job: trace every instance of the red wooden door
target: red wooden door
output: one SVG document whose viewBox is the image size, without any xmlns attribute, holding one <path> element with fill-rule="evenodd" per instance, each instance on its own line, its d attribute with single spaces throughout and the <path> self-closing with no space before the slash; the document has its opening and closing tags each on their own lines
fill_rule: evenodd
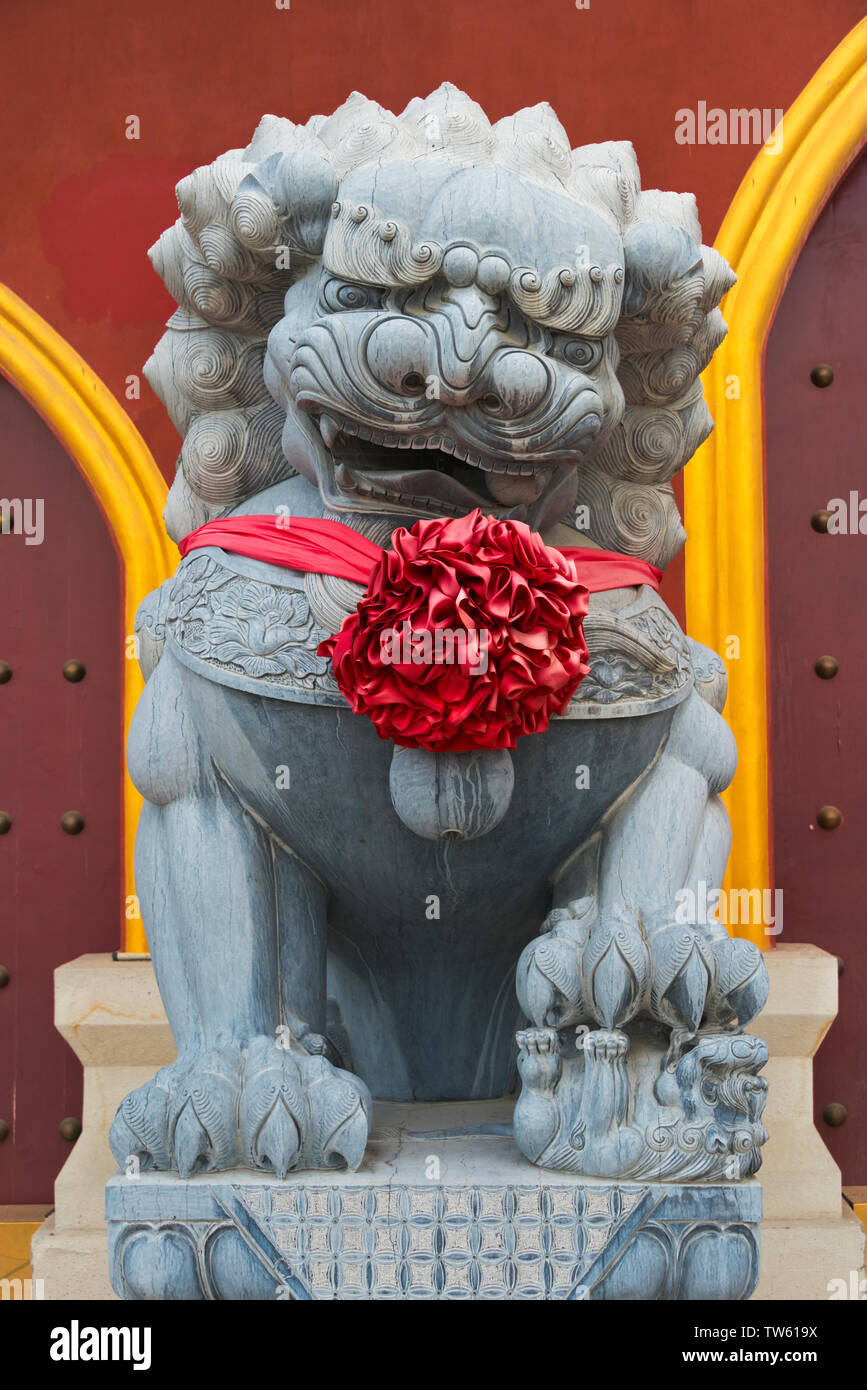
<svg viewBox="0 0 867 1390">
<path fill-rule="evenodd" d="M 120 564 L 98 506 L 76 467 L 39 416 L 7 382 L 0 380 L 0 498 L 0 509 L 7 514 L 6 533 L 0 532 L 0 727 L 0 811 L 12 824 L 0 837 L 0 959 L 9 979 L 0 992 L 0 1118 L 10 1131 L 0 1146 L 0 1204 L 52 1201 L 54 1178 L 71 1147 L 58 1130 L 63 1119 L 81 1115 L 81 1067 L 53 1025 L 53 969 L 84 952 L 117 949 L 121 916 L 122 609 Z M 65 834 L 60 819 L 70 810 L 84 818 L 79 834 Z M 70 659 L 82 663 L 87 673 L 77 683 L 66 680 L 62 668 Z M 44 536 L 38 541 L 38 500 L 43 502 Z M 31 542 L 14 528 L 30 521 Z"/>
<path fill-rule="evenodd" d="M 867 1184 L 867 928 L 867 513 L 867 467 L 863 450 L 867 431 L 867 378 L 863 337 L 867 303 L 867 160 L 863 156 L 843 179 L 809 235 L 782 300 L 769 340 L 766 360 L 768 545 L 772 770 L 776 885 L 783 890 L 783 941 L 811 942 L 841 957 L 840 1012 L 815 1060 L 816 1123 L 849 1184 Z M 815 530 L 810 519 L 836 499 L 845 500 L 847 533 Z M 832 368 L 831 384 L 816 386 L 810 378 L 818 365 Z M 816 661 L 831 656 L 839 668 L 825 662 L 826 679 L 815 671 Z M 857 527 L 857 500 L 864 499 L 863 534 Z M 829 806 L 843 813 L 837 828 L 821 828 L 834 821 Z"/>
</svg>

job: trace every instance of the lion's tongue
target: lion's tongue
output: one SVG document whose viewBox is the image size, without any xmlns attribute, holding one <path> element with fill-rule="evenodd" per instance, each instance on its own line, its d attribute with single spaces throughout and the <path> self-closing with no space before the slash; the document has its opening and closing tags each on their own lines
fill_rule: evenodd
<svg viewBox="0 0 867 1390">
<path fill-rule="evenodd" d="M 489 492 L 498 502 L 508 506 L 519 504 L 530 505 L 536 500 L 550 479 L 551 470 L 547 468 L 543 471 L 538 471 L 529 476 L 500 473 L 490 473 L 486 475 L 486 482 Z"/>
</svg>

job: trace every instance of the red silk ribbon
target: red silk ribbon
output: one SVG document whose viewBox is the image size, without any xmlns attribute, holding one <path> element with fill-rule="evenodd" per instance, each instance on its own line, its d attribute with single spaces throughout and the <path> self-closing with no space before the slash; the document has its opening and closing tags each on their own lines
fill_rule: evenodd
<svg viewBox="0 0 867 1390">
<path fill-rule="evenodd" d="M 215 547 L 268 563 L 304 572 L 325 574 L 367 585 L 374 565 L 382 558 L 383 548 L 340 522 L 299 516 L 241 515 L 210 521 L 184 537 L 178 547 L 183 557 L 196 548 Z M 663 571 L 649 563 L 617 552 L 583 547 L 557 547 L 560 553 L 575 564 L 576 576 L 589 592 L 596 592 L 643 584 L 658 590 Z"/>
</svg>

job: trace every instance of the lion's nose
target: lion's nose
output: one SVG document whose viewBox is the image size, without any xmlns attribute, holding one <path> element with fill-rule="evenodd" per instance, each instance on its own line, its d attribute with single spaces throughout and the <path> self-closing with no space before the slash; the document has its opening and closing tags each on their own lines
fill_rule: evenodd
<svg viewBox="0 0 867 1390">
<path fill-rule="evenodd" d="M 552 384 L 552 368 L 535 352 L 500 346 L 489 323 L 485 331 L 477 324 L 478 343 L 469 341 L 470 333 L 460 320 L 467 342 L 455 342 L 454 306 L 447 306 L 451 313 L 437 312 L 423 323 L 405 316 L 389 317 L 372 328 L 366 344 L 367 366 L 380 385 L 402 397 L 423 396 L 433 381 L 433 397 L 457 407 L 475 403 L 485 413 L 503 419 L 515 419 L 535 413 L 549 395 Z"/>
<path fill-rule="evenodd" d="M 424 392 L 430 365 L 430 337 L 417 322 L 405 317 L 395 317 L 377 325 L 368 339 L 366 356 L 370 370 L 380 383 L 400 395 L 416 395 Z"/>
<path fill-rule="evenodd" d="M 550 369 L 543 359 L 535 354 L 519 350 L 508 350 L 497 354 L 485 373 L 484 389 L 477 399 L 479 407 L 487 413 L 503 418 L 516 418 L 534 413 L 542 405 L 551 388 Z"/>
</svg>

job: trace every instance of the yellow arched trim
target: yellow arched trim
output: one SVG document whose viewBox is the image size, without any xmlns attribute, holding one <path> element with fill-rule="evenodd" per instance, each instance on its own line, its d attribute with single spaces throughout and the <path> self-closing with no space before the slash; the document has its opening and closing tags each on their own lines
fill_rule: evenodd
<svg viewBox="0 0 867 1390">
<path fill-rule="evenodd" d="M 731 690 L 726 714 L 739 744 L 739 769 L 726 798 L 735 831 L 726 886 L 748 889 L 770 887 L 767 664 L 763 374 L 765 344 L 776 308 L 798 253 L 822 207 L 867 136 L 867 19 L 853 29 L 822 66 L 783 118 L 782 145 L 776 155 L 763 146 L 740 186 L 714 244 L 739 277 L 721 306 L 730 331 L 704 375 L 704 390 L 717 427 L 685 472 L 685 515 L 690 539 L 686 549 L 686 600 L 688 631 L 725 657 Z M 761 926 L 739 930 L 764 947 L 769 943 Z M 739 657 L 732 658 L 731 638 L 739 640 Z"/>
<path fill-rule="evenodd" d="M 32 404 L 69 452 L 99 502 L 121 558 L 125 631 L 132 635 L 135 612 L 141 599 L 175 570 L 179 555 L 163 529 L 161 515 L 167 487 L 148 448 L 124 409 L 73 348 L 7 287 L 0 285 L 0 371 Z M 124 895 L 134 894 L 133 846 L 141 799 L 124 770 L 123 806 L 124 860 Z M 125 735 L 143 684 L 133 653 L 121 651 L 118 658 L 123 661 L 123 713 Z M 140 918 L 126 921 L 126 949 L 147 950 Z"/>
</svg>

